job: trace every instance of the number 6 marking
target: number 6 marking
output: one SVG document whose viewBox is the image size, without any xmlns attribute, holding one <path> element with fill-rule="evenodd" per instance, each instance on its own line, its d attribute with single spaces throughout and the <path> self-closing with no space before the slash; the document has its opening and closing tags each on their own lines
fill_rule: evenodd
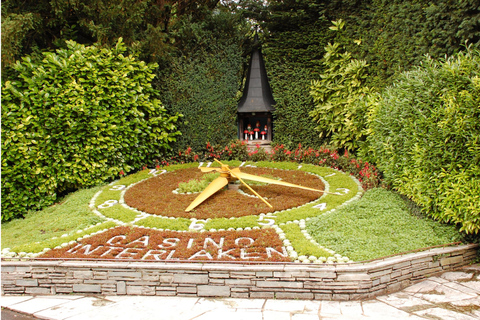
<svg viewBox="0 0 480 320">
<path fill-rule="evenodd" d="M 116 200 L 108 200 L 106 201 L 102 204 L 97 207 L 101 209 L 102 209 L 111 207 L 119 202 Z"/>
</svg>

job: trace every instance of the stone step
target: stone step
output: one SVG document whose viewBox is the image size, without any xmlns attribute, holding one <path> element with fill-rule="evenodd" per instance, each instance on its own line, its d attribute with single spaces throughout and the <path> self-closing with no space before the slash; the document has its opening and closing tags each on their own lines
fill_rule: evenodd
<svg viewBox="0 0 480 320">
<path fill-rule="evenodd" d="M 268 153 L 271 153 L 272 150 L 271 141 L 263 140 L 255 140 L 251 141 L 248 141 L 247 144 L 247 148 L 248 152 L 251 152 L 256 150 L 258 145 L 259 146 L 264 150 Z"/>
</svg>

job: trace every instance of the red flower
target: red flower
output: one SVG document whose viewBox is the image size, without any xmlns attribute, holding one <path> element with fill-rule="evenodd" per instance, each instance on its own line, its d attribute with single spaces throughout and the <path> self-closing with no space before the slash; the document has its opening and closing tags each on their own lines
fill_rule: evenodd
<svg viewBox="0 0 480 320">
<path fill-rule="evenodd" d="M 123 170 L 121 170 L 119 174 L 123 176 L 125 174 Z"/>
</svg>

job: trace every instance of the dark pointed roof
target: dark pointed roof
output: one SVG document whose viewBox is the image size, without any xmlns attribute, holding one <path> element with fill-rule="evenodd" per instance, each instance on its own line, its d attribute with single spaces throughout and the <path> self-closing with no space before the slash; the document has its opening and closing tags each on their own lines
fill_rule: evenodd
<svg viewBox="0 0 480 320">
<path fill-rule="evenodd" d="M 264 112 L 273 112 L 275 101 L 272 94 L 268 79 L 262 54 L 259 46 L 257 45 L 253 49 L 252 53 L 243 95 L 238 105 L 238 113 Z M 258 44 L 258 35 L 255 33 L 255 45 Z"/>
</svg>

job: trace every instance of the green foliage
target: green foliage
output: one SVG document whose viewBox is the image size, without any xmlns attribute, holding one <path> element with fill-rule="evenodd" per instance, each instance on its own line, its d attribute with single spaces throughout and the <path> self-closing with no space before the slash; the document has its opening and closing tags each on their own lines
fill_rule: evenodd
<svg viewBox="0 0 480 320">
<path fill-rule="evenodd" d="M 197 1 L 193 0 L 115 0 L 111 1 L 95 0 L 38 0 L 34 1 L 12 0 L 2 1 L 2 64 L 11 65 L 22 56 L 30 54 L 36 50 L 52 50 L 66 46 L 65 41 L 72 40 L 89 45 L 94 44 L 106 48 L 114 47 L 118 38 L 122 36 L 125 42 L 142 60 L 154 62 L 161 62 L 165 60 L 175 47 L 175 41 L 170 29 L 182 16 L 191 15 L 197 22 L 202 20 L 218 5 L 218 0 Z"/>
<path fill-rule="evenodd" d="M 403 73 L 395 83 L 383 92 L 376 108 L 371 114 L 369 125 L 370 135 L 367 141 L 370 148 L 365 152 L 371 154 L 388 182 L 401 193 L 407 196 L 423 207 L 426 212 L 436 219 L 460 224 L 462 230 L 468 233 L 477 233 L 480 229 L 480 135 L 480 50 L 470 46 L 465 52 L 438 62 L 430 58 L 425 59 L 421 66 L 410 72 Z"/>
<path fill-rule="evenodd" d="M 320 70 L 318 53 L 308 57 L 313 60 L 304 62 L 309 52 L 296 46 L 307 47 L 313 50 L 323 47 L 324 43 L 320 42 L 322 38 L 316 38 L 317 34 L 308 34 L 314 31 L 310 30 L 301 30 L 297 33 L 291 32 L 287 34 L 273 35 L 266 39 L 263 49 L 267 71 L 274 98 L 276 102 L 274 114 L 274 142 L 285 145 L 289 148 L 293 148 L 300 143 L 312 146 L 319 146 L 323 142 L 315 131 L 313 123 L 309 117 L 309 113 L 314 107 L 314 100 L 307 93 L 311 82 Z M 293 39 L 301 39 L 308 36 L 304 43 L 293 44 Z M 285 52 L 284 48 L 292 48 L 291 52 Z M 296 58 L 301 61 L 290 61 Z M 324 51 L 320 48 L 319 53 Z"/>
<path fill-rule="evenodd" d="M 368 108 L 368 96 L 371 90 L 365 83 L 367 64 L 365 60 L 353 59 L 351 53 L 345 50 L 341 43 L 335 41 L 334 45 L 329 43 L 325 48 L 324 63 L 325 69 L 320 76 L 322 80 L 313 80 L 310 93 L 316 104 L 310 115 L 317 125 L 316 130 L 320 132 L 320 136 L 328 137 L 331 144 L 336 148 L 357 149 L 359 141 L 364 139 L 365 114 Z M 341 33 L 345 23 L 343 20 L 334 21 L 331 29 Z"/>
<path fill-rule="evenodd" d="M 240 84 L 243 59 L 242 55 L 243 51 L 242 45 L 245 33 L 245 23 L 238 20 L 238 18 L 226 12 L 213 13 L 200 22 L 195 21 L 188 17 L 181 20 L 175 26 L 178 49 L 174 56 L 170 57 L 168 66 L 160 71 L 157 85 L 162 94 L 162 100 L 170 112 L 180 112 L 185 116 L 177 126 L 182 133 L 177 142 L 176 147 L 184 150 L 190 147 L 195 151 L 202 149 L 208 143 L 225 145 L 231 140 L 236 138 L 237 134 L 236 120 L 237 102 Z"/>
<path fill-rule="evenodd" d="M 35 28 L 36 20 L 32 13 L 28 13 L 24 14 L 10 14 L 5 16 L 4 19 L 2 15 L 1 32 L 2 39 L 1 44 L 2 72 L 5 66 L 12 65 L 15 63 L 17 51 L 18 52 L 22 51 L 23 47 L 23 42 L 29 31 Z"/>
<path fill-rule="evenodd" d="M 137 60 L 132 56 L 124 56 L 125 48 L 120 39 L 113 50 L 84 46 L 68 41 L 68 48 L 59 50 L 55 53 L 45 53 L 42 61 L 35 61 L 28 56 L 14 66 L 18 76 L 12 81 L 7 81 L 2 89 L 2 221 L 24 214 L 30 209 L 39 209 L 54 203 L 57 194 L 82 187 L 95 185 L 138 167 L 165 152 L 178 134 L 175 127 L 178 115 L 169 116 L 157 97 L 157 91 L 152 88 L 153 70 L 157 67 Z"/>
<path fill-rule="evenodd" d="M 434 221 L 413 216 L 409 211 L 405 203 L 399 195 L 381 188 L 377 188 L 368 191 L 360 200 L 340 209 L 312 219 L 307 224 L 307 230 L 318 243 L 357 261 L 372 259 L 426 247 L 451 243 L 462 240 L 454 226 L 440 224 Z"/>
<path fill-rule="evenodd" d="M 98 208 L 98 209 L 105 217 L 115 219 L 123 222 L 128 223 L 132 222 L 136 217 L 137 213 L 118 204 L 117 204 L 110 207 L 103 209 Z"/>
<path fill-rule="evenodd" d="M 367 82 L 379 88 L 391 83 L 394 73 L 410 69 L 421 62 L 425 53 L 437 58 L 460 51 L 465 43 L 478 43 L 480 39 L 480 8 L 476 0 L 459 1 L 441 0 L 434 1 L 420 0 L 372 0 L 361 4 L 356 13 L 345 18 L 349 27 L 347 31 L 351 39 L 362 39 L 363 46 L 351 45 L 350 50 L 358 54 L 368 62 L 371 75 Z"/>
</svg>

